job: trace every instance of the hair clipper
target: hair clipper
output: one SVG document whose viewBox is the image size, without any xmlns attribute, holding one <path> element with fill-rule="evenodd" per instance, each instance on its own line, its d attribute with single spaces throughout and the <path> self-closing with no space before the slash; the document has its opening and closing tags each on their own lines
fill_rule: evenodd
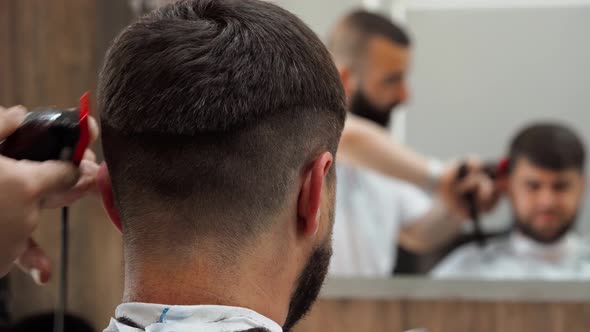
<svg viewBox="0 0 590 332">
<path fill-rule="evenodd" d="M 48 107 L 40 108 L 29 113 L 16 131 L 0 143 L 0 154 L 13 159 L 37 161 L 56 160 L 70 161 L 79 166 L 90 140 L 90 136 L 88 120 L 89 108 L 88 92 L 81 97 L 79 107 L 67 110 Z"/>
<path fill-rule="evenodd" d="M 474 227 L 474 236 L 478 246 L 483 247 L 486 243 L 486 238 L 481 227 L 481 223 L 476 201 L 476 196 L 474 192 L 468 192 L 463 195 L 464 200 L 467 205 L 470 217 L 472 219 Z M 484 164 L 482 171 L 484 173 L 494 181 L 495 181 L 504 177 L 508 174 L 510 163 L 509 159 L 505 158 L 500 160 L 499 162 L 489 162 Z M 464 179 L 468 174 L 469 171 L 467 163 L 463 163 L 458 170 L 457 181 Z"/>
</svg>

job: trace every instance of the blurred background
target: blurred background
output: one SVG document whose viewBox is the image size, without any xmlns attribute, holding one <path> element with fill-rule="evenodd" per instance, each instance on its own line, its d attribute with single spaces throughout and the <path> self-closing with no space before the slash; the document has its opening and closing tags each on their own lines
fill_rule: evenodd
<svg viewBox="0 0 590 332">
<path fill-rule="evenodd" d="M 365 8 L 393 19 L 408 30 L 413 40 L 413 57 L 409 79 L 412 95 L 409 103 L 395 113 L 390 130 L 394 137 L 423 153 L 444 160 L 475 153 L 485 160 L 497 160 L 504 156 L 508 142 L 517 129 L 532 121 L 557 120 L 576 129 L 587 144 L 590 138 L 590 101 L 588 90 L 590 83 L 590 1 L 574 0 L 314 0 L 280 0 L 275 2 L 298 15 L 324 40 L 337 19 L 352 9 Z M 166 1 L 149 0 L 0 0 L 0 106 L 22 104 L 29 108 L 45 105 L 72 106 L 86 89 L 94 91 L 101 61 L 112 38 L 138 15 Z M 428 272 L 419 268 L 409 272 L 415 275 L 380 285 L 385 288 L 432 287 L 434 295 L 416 299 L 409 290 L 402 295 L 383 291 L 381 296 L 359 294 L 338 296 L 339 289 L 353 287 L 366 288 L 361 279 L 333 289 L 297 331 L 401 331 L 424 326 L 431 331 L 586 331 L 590 323 L 590 298 L 565 301 L 561 298 L 534 300 L 516 296 L 506 300 L 486 296 L 463 299 L 461 284 L 426 280 L 415 273 Z M 122 262 L 120 236 L 107 220 L 97 199 L 88 198 L 74 205 L 72 214 L 69 310 L 92 323 L 98 331 L 105 327 L 122 295 Z M 0 282 L 0 320 L 16 320 L 34 313 L 50 311 L 57 301 L 56 278 L 46 287 L 38 287 L 23 273 L 16 271 Z M 56 263 L 59 253 L 59 213 L 47 212 L 36 236 Z M 506 229 L 512 221 L 509 206 L 504 201 L 494 212 L 483 219 L 484 229 L 491 231 Z M 465 283 L 464 293 L 479 288 L 509 292 L 526 284 L 508 283 L 495 289 L 494 283 Z M 577 228 L 583 236 L 590 236 L 590 211 L 582 209 Z M 559 283 L 539 283 L 533 289 L 559 295 Z M 587 292 L 590 287 L 584 283 L 563 285 L 571 294 Z M 429 266 L 434 258 L 423 257 L 423 266 Z M 451 287 L 455 295 L 435 290 Z M 590 204 L 587 195 L 583 206 Z"/>
</svg>

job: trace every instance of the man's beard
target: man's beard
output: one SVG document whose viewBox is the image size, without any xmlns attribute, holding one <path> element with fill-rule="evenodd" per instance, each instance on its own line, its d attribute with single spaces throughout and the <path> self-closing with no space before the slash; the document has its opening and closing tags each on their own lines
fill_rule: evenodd
<svg viewBox="0 0 590 332">
<path fill-rule="evenodd" d="M 557 242 L 565 236 L 575 225 L 575 221 L 577 218 L 577 213 L 566 223 L 561 225 L 559 229 L 558 229 L 549 237 L 544 236 L 533 228 L 531 223 L 524 223 L 519 221 L 517 217 L 515 217 L 514 227 L 524 235 L 529 238 L 539 243 L 544 244 L 552 244 Z"/>
<path fill-rule="evenodd" d="M 318 296 L 327 273 L 330 260 L 332 254 L 331 241 L 326 241 L 328 242 L 315 249 L 303 271 L 299 277 L 296 289 L 291 298 L 288 314 L 285 322 L 283 326 L 283 331 L 290 331 L 297 322 L 308 312 Z"/>
<path fill-rule="evenodd" d="M 357 90 L 354 94 L 351 99 L 350 109 L 351 113 L 372 121 L 383 127 L 388 127 L 391 117 L 392 110 L 400 103 L 395 103 L 390 105 L 386 108 L 381 109 L 373 104 L 361 90 Z"/>
<path fill-rule="evenodd" d="M 289 332 L 294 327 L 296 323 L 308 313 L 318 296 L 327 274 L 330 261 L 332 254 L 332 234 L 331 230 L 325 240 L 317 247 L 313 251 L 297 281 L 295 290 L 291 297 L 287 317 L 283 326 L 283 332 Z M 331 204 L 332 208 L 328 210 L 328 219 L 331 228 L 335 220 L 334 207 L 334 197 L 331 197 Z"/>
</svg>

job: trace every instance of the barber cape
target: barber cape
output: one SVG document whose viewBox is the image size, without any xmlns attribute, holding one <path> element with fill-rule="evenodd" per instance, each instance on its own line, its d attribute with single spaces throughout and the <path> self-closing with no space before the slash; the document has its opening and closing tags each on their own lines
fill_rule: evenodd
<svg viewBox="0 0 590 332">
<path fill-rule="evenodd" d="M 510 235 L 489 240 L 485 247 L 481 248 L 475 243 L 466 245 L 454 251 L 432 271 L 432 277 L 439 278 L 470 279 L 515 279 L 560 280 L 590 280 L 590 246 L 588 241 L 573 233 L 569 233 L 557 242 L 550 244 L 541 244 L 514 230 Z"/>
<path fill-rule="evenodd" d="M 224 331 L 230 332 L 255 331 L 282 332 L 282 327 L 268 318 L 252 310 L 238 307 L 211 305 L 200 305 L 188 306 L 139 303 L 125 303 L 117 306 L 115 318 L 111 319 L 110 324 L 103 332 L 137 332 L 141 331 L 152 332 L 191 332 L 195 331 L 210 332 L 217 332 Z"/>
</svg>

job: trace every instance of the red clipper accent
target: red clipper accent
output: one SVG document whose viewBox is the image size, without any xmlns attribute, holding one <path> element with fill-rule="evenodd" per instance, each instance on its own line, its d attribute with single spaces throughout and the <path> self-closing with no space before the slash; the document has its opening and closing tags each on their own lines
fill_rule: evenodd
<svg viewBox="0 0 590 332">
<path fill-rule="evenodd" d="M 81 163 L 86 149 L 87 149 L 90 142 L 90 133 L 89 129 L 88 118 L 90 111 L 89 90 L 81 96 L 79 103 L 79 124 L 80 134 L 77 146 L 76 146 L 73 157 L 73 163 L 77 166 Z"/>
</svg>

